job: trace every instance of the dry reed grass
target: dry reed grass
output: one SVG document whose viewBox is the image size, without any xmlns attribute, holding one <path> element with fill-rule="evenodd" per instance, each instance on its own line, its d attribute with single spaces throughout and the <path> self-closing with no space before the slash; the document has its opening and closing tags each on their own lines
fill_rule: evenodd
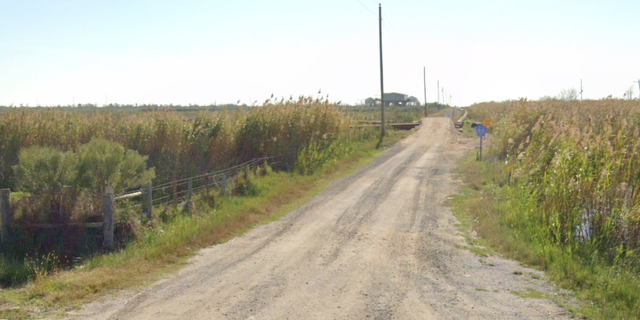
<svg viewBox="0 0 640 320">
<path fill-rule="evenodd" d="M 530 189 L 537 200 L 539 210 L 529 219 L 536 219 L 544 227 L 541 231 L 549 242 L 565 245 L 573 245 L 579 248 L 588 247 L 601 253 L 613 260 L 621 261 L 640 254 L 640 151 L 640 102 L 608 99 L 596 101 L 555 101 L 535 102 L 523 100 L 500 103 L 482 103 L 469 108 L 473 118 L 481 119 L 490 114 L 495 120 L 496 124 L 492 131 L 494 136 L 490 152 L 494 160 L 503 162 L 505 167 L 512 165 L 514 181 L 517 185 Z"/>
</svg>

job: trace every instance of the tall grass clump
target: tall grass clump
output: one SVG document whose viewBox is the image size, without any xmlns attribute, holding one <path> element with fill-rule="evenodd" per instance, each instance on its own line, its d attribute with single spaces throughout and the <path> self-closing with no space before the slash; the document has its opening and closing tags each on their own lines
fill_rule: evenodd
<svg viewBox="0 0 640 320">
<path fill-rule="evenodd" d="M 293 169 L 302 150 L 319 141 L 327 141 L 321 146 L 327 146 L 341 138 L 348 137 L 352 139 L 364 136 L 357 133 L 351 118 L 327 100 L 301 97 L 297 100 L 268 101 L 262 106 L 236 112 L 218 111 L 203 111 L 194 117 L 188 117 L 176 112 L 161 110 L 129 113 L 97 110 L 93 112 L 75 112 L 71 109 L 54 108 L 33 110 L 26 108 L 12 108 L 5 110 L 0 118 L 0 188 L 14 188 L 19 184 L 12 168 L 18 164 L 20 151 L 25 148 L 36 146 L 54 148 L 62 152 L 74 152 L 94 138 L 100 138 L 117 143 L 126 148 L 148 157 L 148 166 L 155 168 L 156 176 L 155 183 L 164 183 L 179 177 L 186 177 L 231 166 L 260 156 L 275 156 L 284 168 Z"/>
<path fill-rule="evenodd" d="M 296 100 L 267 101 L 261 106 L 233 111 L 201 111 L 196 115 L 159 108 L 127 112 L 110 110 L 79 111 L 71 108 L 7 108 L 0 118 L 0 188 L 11 188 L 11 214 L 14 225 L 10 250 L 0 257 L 0 285 L 18 283 L 37 277 L 38 273 L 31 272 L 29 264 L 53 253 L 66 263 L 80 255 L 91 255 L 100 250 L 100 229 L 84 229 L 83 223 L 102 221 L 102 193 L 106 185 L 114 186 L 116 194 L 151 183 L 157 185 L 226 168 L 260 157 L 274 157 L 268 161 L 273 168 L 308 175 L 321 168 L 334 165 L 338 158 L 351 152 L 354 143 L 375 138 L 374 128 L 358 126 L 353 117 L 328 100 L 301 97 Z M 137 236 L 146 233 L 136 228 L 153 228 L 156 223 L 172 223 L 179 215 L 189 216 L 193 210 L 181 210 L 177 207 L 158 208 L 158 221 L 139 222 L 140 212 L 132 212 L 140 200 L 122 200 L 116 214 L 116 236 L 119 248 L 124 248 L 124 241 L 135 241 Z M 255 196 L 258 192 L 251 180 L 236 178 L 228 182 L 235 196 Z M 56 224 L 55 228 L 39 228 L 48 224 Z"/>
<path fill-rule="evenodd" d="M 14 201 L 14 222 L 31 224 L 100 221 L 102 192 L 106 185 L 113 185 L 117 193 L 151 183 L 157 185 L 233 166 L 255 158 L 269 156 L 275 169 L 310 174 L 316 169 L 331 164 L 338 156 L 350 152 L 350 143 L 372 138 L 374 129 L 356 126 L 352 117 L 327 100 L 301 97 L 297 100 L 266 101 L 264 105 L 234 112 L 222 111 L 202 111 L 195 116 L 159 109 L 142 112 L 119 112 L 97 109 L 92 112 L 81 112 L 68 108 L 33 109 L 15 108 L 4 110 L 0 119 L 0 188 L 9 188 L 20 195 L 20 201 Z"/>
<path fill-rule="evenodd" d="M 493 175 L 493 182 L 500 191 L 492 191 L 492 195 L 505 201 L 497 201 L 493 207 L 500 215 L 500 222 L 530 242 L 535 263 L 555 270 L 556 277 L 572 287 L 587 291 L 586 296 L 600 304 L 610 304 L 609 311 L 617 309 L 633 313 L 640 312 L 640 226 L 640 102 L 611 99 L 592 101 L 564 101 L 554 100 L 541 102 L 523 101 L 476 104 L 469 109 L 472 118 L 481 119 L 488 115 L 493 117 L 495 125 L 491 130 L 490 144 L 486 166 L 495 166 L 500 174 Z M 512 171 L 511 186 L 507 186 L 508 171 Z"/>
</svg>

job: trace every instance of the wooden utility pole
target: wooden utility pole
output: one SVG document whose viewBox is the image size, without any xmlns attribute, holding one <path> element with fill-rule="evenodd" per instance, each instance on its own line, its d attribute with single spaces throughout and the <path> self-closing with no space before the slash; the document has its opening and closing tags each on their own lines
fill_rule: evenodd
<svg viewBox="0 0 640 320">
<path fill-rule="evenodd" d="M 424 97 L 425 113 L 425 117 L 429 116 L 428 115 L 428 109 L 426 93 L 426 67 L 423 67 L 423 74 L 424 92 Z"/>
<path fill-rule="evenodd" d="M 384 103 L 385 105 L 384 96 L 384 92 L 383 69 L 383 64 L 382 29 L 382 13 L 381 4 L 379 4 L 379 35 L 380 57 L 380 76 L 381 98 L 381 136 L 380 140 L 381 142 L 385 134 L 385 124 Z"/>
<path fill-rule="evenodd" d="M 437 81 L 437 103 L 440 104 L 440 90 L 439 81 Z"/>
</svg>

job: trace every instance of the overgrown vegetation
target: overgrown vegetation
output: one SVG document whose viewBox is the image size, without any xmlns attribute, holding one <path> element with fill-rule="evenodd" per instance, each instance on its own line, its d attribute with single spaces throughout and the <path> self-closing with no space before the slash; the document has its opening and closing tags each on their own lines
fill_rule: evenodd
<svg viewBox="0 0 640 320">
<path fill-rule="evenodd" d="M 326 100 L 301 98 L 296 101 L 268 101 L 262 106 L 245 110 L 212 112 L 202 111 L 196 116 L 188 117 L 180 113 L 160 109 L 131 113 L 95 109 L 91 112 L 57 108 L 32 110 L 23 108 L 4 110 L 0 122 L 0 188 L 12 189 L 10 217 L 12 221 L 11 241 L 3 258 L 8 270 L 13 270 L 11 266 L 22 265 L 25 258 L 47 255 L 53 252 L 69 265 L 76 256 L 94 253 L 100 248 L 100 230 L 86 229 L 82 225 L 47 228 L 46 224 L 64 224 L 102 221 L 102 193 L 106 185 L 114 186 L 116 193 L 152 182 L 157 185 L 235 165 L 257 157 L 270 156 L 276 160 L 277 169 L 308 174 L 327 166 L 349 153 L 354 143 L 367 140 L 374 136 L 375 128 L 358 126 L 354 119 Z M 128 210 L 125 200 L 116 212 L 116 240 L 124 244 L 141 234 L 140 212 Z M 236 195 L 255 195 L 256 191 L 243 178 L 230 181 Z M 9 272 L 5 278 L 0 270 L 0 281 L 6 284 L 21 282 L 29 278 Z M 176 208 L 163 208 L 160 215 L 165 218 L 172 215 Z"/>
<path fill-rule="evenodd" d="M 313 174 L 300 175 L 294 172 L 274 172 L 268 167 L 262 167 L 255 175 L 251 174 L 241 187 L 245 192 L 237 192 L 243 196 L 223 197 L 217 192 L 195 196 L 193 207 L 184 212 L 184 207 L 170 208 L 161 214 L 145 228 L 141 229 L 136 241 L 119 252 L 91 257 L 78 261 L 71 270 L 49 270 L 46 261 L 35 264 L 5 264 L 5 260 L 0 260 L 0 271 L 13 272 L 16 276 L 27 277 L 32 280 L 25 285 L 0 290 L 0 318 L 27 318 L 34 314 L 40 314 L 45 310 L 52 312 L 92 300 L 111 291 L 140 285 L 156 278 L 162 273 L 175 269 L 181 265 L 200 248 L 225 241 L 256 225 L 274 220 L 301 205 L 335 179 L 348 173 L 374 158 L 381 150 L 375 150 L 376 139 L 366 139 L 349 144 L 349 153 L 336 153 L 336 160 L 315 169 Z M 384 146 L 391 145 L 410 132 L 390 132 Z M 215 197 L 215 208 L 211 203 Z"/>
<path fill-rule="evenodd" d="M 325 141 L 331 142 L 346 136 L 354 138 L 368 135 L 372 130 L 354 126 L 353 119 L 328 101 L 302 97 L 295 101 L 268 101 L 262 106 L 236 112 L 220 111 L 203 111 L 194 117 L 187 117 L 180 113 L 158 109 L 154 111 L 130 113 L 96 109 L 90 112 L 76 112 L 72 109 L 60 109 L 56 108 L 32 110 L 27 108 L 12 108 L 4 111 L 0 120 L 0 188 L 15 188 L 18 183 L 12 167 L 18 164 L 20 150 L 35 146 L 54 148 L 63 152 L 75 151 L 95 137 L 118 143 L 126 149 L 135 151 L 148 158 L 148 166 L 155 168 L 157 179 L 153 182 L 157 184 L 170 181 L 176 177 L 186 177 L 230 166 L 263 156 L 277 156 L 283 167 L 291 169 L 295 166 L 300 151 L 314 142 Z"/>
<path fill-rule="evenodd" d="M 105 186 L 110 185 L 119 193 L 128 188 L 149 184 L 155 177 L 154 169 L 147 169 L 147 157 L 142 156 L 133 150 L 126 150 L 117 143 L 97 138 L 78 147 L 77 152 L 70 151 L 64 152 L 52 147 L 41 147 L 37 146 L 24 148 L 20 151 L 18 164 L 13 167 L 16 180 L 16 191 L 23 193 L 12 201 L 14 211 L 12 219 L 14 223 L 26 222 L 35 223 L 50 223 L 83 222 L 94 216 L 101 217 L 101 197 Z M 68 188 L 65 197 L 60 196 L 64 193 L 63 188 Z M 66 210 L 61 210 L 64 205 Z"/>
<path fill-rule="evenodd" d="M 462 163 L 460 169 L 468 188 L 456 202 L 456 211 L 474 222 L 475 230 L 501 251 L 526 263 L 544 269 L 553 280 L 575 291 L 579 297 L 591 302 L 582 309 L 589 317 L 605 319 L 634 319 L 640 317 L 640 187 L 640 104 L 636 101 L 610 100 L 590 101 L 555 101 L 533 102 L 521 100 L 502 103 L 488 103 L 471 106 L 470 111 L 472 119 L 479 120 L 490 114 L 496 124 L 489 139 L 490 146 L 483 162 L 477 162 L 472 156 Z"/>
</svg>

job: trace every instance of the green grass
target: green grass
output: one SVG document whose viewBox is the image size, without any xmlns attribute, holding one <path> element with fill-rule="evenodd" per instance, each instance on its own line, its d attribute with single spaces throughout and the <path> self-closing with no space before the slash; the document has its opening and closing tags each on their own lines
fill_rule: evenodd
<svg viewBox="0 0 640 320">
<path fill-rule="evenodd" d="M 251 197 L 218 197 L 215 210 L 211 208 L 204 199 L 197 199 L 190 215 L 176 214 L 167 222 L 154 221 L 155 226 L 147 229 L 136 241 L 121 251 L 89 258 L 82 264 L 70 270 L 59 271 L 53 274 L 41 274 L 25 285 L 0 290 L 0 319 L 20 319 L 58 313 L 96 299 L 114 291 L 145 286 L 165 273 L 174 271 L 183 265 L 201 248 L 224 242 L 245 232 L 255 226 L 276 220 L 302 205 L 326 187 L 332 181 L 353 172 L 357 168 L 375 159 L 385 149 L 411 133 L 403 131 L 391 131 L 380 149 L 376 149 L 376 139 L 353 144 L 353 152 L 341 158 L 331 166 L 318 170 L 313 175 L 304 175 L 282 172 L 250 179 L 258 195 Z M 14 269 L 22 270 L 17 264 Z M 0 268 L 4 268 L 1 261 Z"/>
<path fill-rule="evenodd" d="M 465 184 L 460 195 L 455 196 L 452 203 L 455 212 L 461 222 L 460 228 L 467 232 L 473 229 L 482 240 L 477 240 L 505 256 L 518 260 L 527 265 L 543 270 L 549 279 L 561 287 L 574 291 L 576 296 L 582 303 L 577 311 L 592 319 L 640 319 L 640 278 L 637 272 L 637 266 L 621 263 L 613 264 L 607 259 L 603 259 L 595 252 L 587 250 L 579 250 L 571 246 L 560 246 L 545 239 L 544 227 L 539 225 L 535 219 L 530 219 L 540 209 L 531 189 L 524 186 L 508 186 L 507 175 L 501 163 L 490 161 L 475 161 L 475 156 L 471 154 L 459 162 L 458 171 Z M 531 292 L 524 292 L 523 296 L 536 296 Z"/>
</svg>

